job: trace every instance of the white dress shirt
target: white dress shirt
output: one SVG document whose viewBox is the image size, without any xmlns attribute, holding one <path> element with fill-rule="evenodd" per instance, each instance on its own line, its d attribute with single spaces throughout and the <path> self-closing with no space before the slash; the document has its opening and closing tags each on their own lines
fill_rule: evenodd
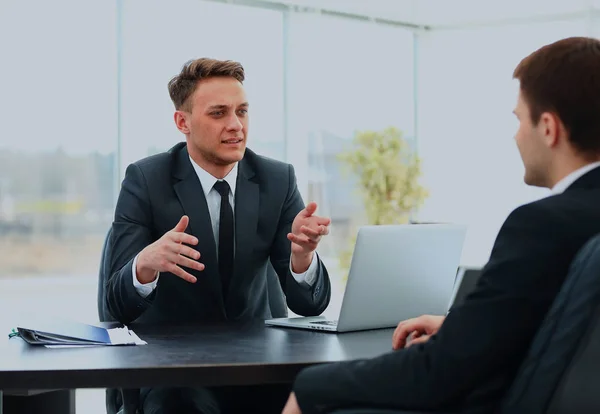
<svg viewBox="0 0 600 414">
<path fill-rule="evenodd" d="M 563 192 L 572 184 L 578 179 L 590 171 L 600 166 L 600 161 L 591 163 L 574 171 L 565 177 L 555 184 L 551 190 L 552 195 L 559 194 Z"/>
<path fill-rule="evenodd" d="M 216 246 L 216 250 L 218 253 L 218 242 L 221 196 L 213 186 L 219 180 L 203 169 L 190 158 L 192 164 L 202 186 L 207 203 L 212 226 L 213 234 Z M 307 271 L 301 274 L 293 273 L 290 262 L 290 271 L 297 282 L 311 288 L 315 281 L 317 276 L 317 264 L 318 260 L 315 260 L 316 251 L 313 259 Z M 132 270 L 134 286 L 139 295 L 145 298 L 156 288 L 158 281 L 158 277 L 153 281 L 144 285 L 138 281 L 136 271 L 137 255 L 133 262 L 133 268 Z M 235 211 L 235 202 L 234 197 L 236 186 L 238 167 L 237 162 L 233 168 L 223 180 L 227 182 L 230 188 L 229 199 L 233 211 Z"/>
</svg>

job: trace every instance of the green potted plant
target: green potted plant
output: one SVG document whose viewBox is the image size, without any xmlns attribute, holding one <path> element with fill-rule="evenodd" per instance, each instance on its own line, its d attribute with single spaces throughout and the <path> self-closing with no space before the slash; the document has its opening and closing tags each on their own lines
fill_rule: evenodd
<svg viewBox="0 0 600 414">
<path fill-rule="evenodd" d="M 360 131 L 355 134 L 351 148 L 337 156 L 348 171 L 357 177 L 359 190 L 363 201 L 366 214 L 367 224 L 372 225 L 403 224 L 408 222 L 412 213 L 422 205 L 429 192 L 418 183 L 421 175 L 421 164 L 420 160 L 404 138 L 402 132 L 393 126 L 381 131 Z M 348 271 L 356 238 L 355 231 L 347 249 L 340 253 L 340 265 L 344 273 Z"/>
</svg>

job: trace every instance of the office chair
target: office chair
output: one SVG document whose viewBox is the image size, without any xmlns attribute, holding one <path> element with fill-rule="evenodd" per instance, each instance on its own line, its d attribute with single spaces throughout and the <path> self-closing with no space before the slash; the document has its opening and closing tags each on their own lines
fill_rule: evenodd
<svg viewBox="0 0 600 414">
<path fill-rule="evenodd" d="M 111 227 L 106 236 L 103 245 L 99 271 L 97 299 L 98 313 L 100 322 L 117 322 L 107 309 L 106 300 L 106 286 L 109 276 L 110 263 L 108 263 L 110 256 L 112 229 Z M 139 409 L 139 389 L 106 389 L 106 400 L 107 414 L 136 414 Z M 269 263 L 267 271 L 267 293 L 272 316 L 275 318 L 288 316 L 288 311 L 286 300 L 277 275 L 273 267 Z"/>
<path fill-rule="evenodd" d="M 482 268 L 477 268 L 462 266 L 460 266 L 457 273 L 456 280 L 456 288 L 451 301 L 451 307 L 462 304 L 466 298 L 475 288 L 482 272 Z"/>
<path fill-rule="evenodd" d="M 597 388 L 600 381 L 600 235 L 597 235 L 584 245 L 572 262 L 566 279 L 535 337 L 527 355 L 499 407 L 501 414 L 560 414 L 600 412 L 600 393 Z M 409 411 L 348 408 L 334 411 L 330 414 L 427 414 L 421 411 Z"/>
<path fill-rule="evenodd" d="M 112 228 L 107 233 L 103 245 L 99 269 L 97 300 L 98 312 L 100 322 L 117 322 L 116 318 L 111 315 L 107 308 L 106 301 L 106 285 L 109 275 L 110 263 L 108 263 L 110 255 Z M 138 413 L 139 407 L 139 389 L 106 389 L 106 402 L 107 414 L 134 414 Z"/>
</svg>

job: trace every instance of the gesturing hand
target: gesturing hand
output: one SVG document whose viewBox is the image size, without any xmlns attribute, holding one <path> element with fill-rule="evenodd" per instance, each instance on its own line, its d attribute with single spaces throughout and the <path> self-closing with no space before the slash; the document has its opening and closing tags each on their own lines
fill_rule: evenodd
<svg viewBox="0 0 600 414">
<path fill-rule="evenodd" d="M 196 278 L 182 268 L 182 266 L 200 271 L 204 270 L 205 265 L 197 261 L 200 257 L 200 253 L 187 245 L 196 245 L 198 242 L 197 238 L 184 232 L 190 222 L 188 216 L 183 216 L 174 228 L 170 231 L 164 234 L 160 239 L 146 247 L 140 253 L 136 265 L 136 272 L 138 281 L 143 284 L 151 282 L 156 278 L 158 272 L 169 272 L 189 282 L 196 283 Z"/>
<path fill-rule="evenodd" d="M 317 247 L 321 237 L 329 233 L 330 218 L 327 218 L 314 215 L 317 208 L 317 203 L 311 202 L 301 211 L 296 216 L 292 224 L 291 231 L 288 235 L 288 239 L 292 242 L 291 248 L 292 254 L 305 255 L 312 253 Z"/>
<path fill-rule="evenodd" d="M 399 323 L 393 335 L 392 345 L 394 350 L 404 348 L 417 343 L 426 342 L 430 336 L 436 333 L 442 325 L 445 318 L 444 316 L 424 315 L 419 317 L 406 320 Z M 410 340 L 407 338 L 412 335 Z"/>
<path fill-rule="evenodd" d="M 287 236 L 291 243 L 291 263 L 292 271 L 298 273 L 303 273 L 307 271 L 313 259 L 314 252 L 317 247 L 321 237 L 329 233 L 329 225 L 331 221 L 329 218 L 325 218 L 313 215 L 317 208 L 317 204 L 311 201 L 303 210 L 298 213 L 293 222 L 291 227 L 291 231 Z"/>
</svg>

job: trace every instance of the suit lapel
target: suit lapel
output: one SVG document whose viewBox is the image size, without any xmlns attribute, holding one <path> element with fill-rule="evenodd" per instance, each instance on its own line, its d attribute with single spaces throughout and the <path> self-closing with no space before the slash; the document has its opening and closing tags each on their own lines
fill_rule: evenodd
<svg viewBox="0 0 600 414">
<path fill-rule="evenodd" d="M 252 257 L 254 242 L 256 238 L 259 210 L 259 184 L 253 179 L 255 176 L 254 170 L 245 157 L 239 164 L 239 169 L 236 183 L 235 206 L 235 260 L 232 280 L 230 286 L 229 293 L 239 285 L 239 281 L 244 277 L 244 269 L 247 269 Z"/>
<path fill-rule="evenodd" d="M 194 247 L 201 253 L 201 262 L 205 264 L 205 270 L 197 276 L 207 280 L 212 291 L 211 295 L 218 299 L 224 312 L 224 302 L 222 296 L 221 283 L 219 275 L 216 248 L 208 207 L 201 184 L 189 158 L 187 148 L 184 147 L 179 153 L 173 170 L 175 179 L 174 189 L 185 213 L 189 218 L 189 225 L 186 232 L 192 234 L 198 238 L 198 245 Z"/>
</svg>

